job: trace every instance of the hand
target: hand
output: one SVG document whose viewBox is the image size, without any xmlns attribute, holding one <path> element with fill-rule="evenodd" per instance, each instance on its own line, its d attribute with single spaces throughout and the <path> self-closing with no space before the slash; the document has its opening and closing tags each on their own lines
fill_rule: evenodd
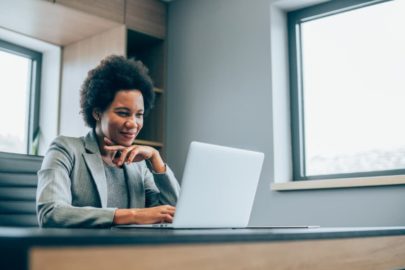
<svg viewBox="0 0 405 270">
<path fill-rule="evenodd" d="M 117 166 L 121 167 L 124 163 L 139 162 L 147 159 L 151 161 L 153 169 L 159 173 L 164 173 L 166 169 L 164 163 L 157 150 L 149 146 L 138 145 L 124 146 L 120 145 L 116 145 L 108 138 L 104 137 L 104 150 L 107 152 L 112 152 L 113 156 L 112 162 Z M 118 157 L 117 152 L 121 153 Z"/>
<path fill-rule="evenodd" d="M 168 223 L 172 223 L 175 211 L 175 207 L 168 205 L 158 206 L 149 208 L 129 209 L 117 209 L 115 213 L 113 223 L 116 224 L 152 224 L 165 222 Z"/>
</svg>

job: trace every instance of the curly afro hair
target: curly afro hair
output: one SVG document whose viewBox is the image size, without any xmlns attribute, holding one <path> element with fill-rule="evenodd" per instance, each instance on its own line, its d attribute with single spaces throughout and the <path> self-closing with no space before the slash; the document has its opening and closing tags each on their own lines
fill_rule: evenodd
<svg viewBox="0 0 405 270">
<path fill-rule="evenodd" d="M 114 99 L 117 92 L 121 90 L 138 90 L 142 93 L 144 101 L 145 115 L 152 109 L 154 103 L 155 97 L 153 89 L 153 83 L 148 73 L 148 69 L 144 66 L 142 62 L 128 59 L 122 56 L 112 55 L 102 60 L 98 66 L 88 72 L 87 76 L 81 88 L 80 97 L 81 113 L 87 126 L 94 129 L 96 125 L 96 121 L 93 116 L 93 111 L 96 107 L 100 112 L 104 112 L 110 105 Z"/>
</svg>

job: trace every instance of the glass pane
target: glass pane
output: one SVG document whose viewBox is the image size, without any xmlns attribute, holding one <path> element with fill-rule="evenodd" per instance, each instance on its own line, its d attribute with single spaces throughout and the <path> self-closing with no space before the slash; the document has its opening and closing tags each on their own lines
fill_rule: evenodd
<svg viewBox="0 0 405 270">
<path fill-rule="evenodd" d="M 31 60 L 26 58 L 2 51 L 0 51 L 0 124 L 0 151 L 19 153 L 27 153 L 28 116 L 29 108 L 29 96 L 30 72 Z"/>
<path fill-rule="evenodd" d="M 403 28 L 405 24 L 405 1 L 390 1 L 311 21 L 302 24 L 302 39 L 305 139 L 306 176 L 400 169 L 405 169 L 405 32 Z"/>
</svg>

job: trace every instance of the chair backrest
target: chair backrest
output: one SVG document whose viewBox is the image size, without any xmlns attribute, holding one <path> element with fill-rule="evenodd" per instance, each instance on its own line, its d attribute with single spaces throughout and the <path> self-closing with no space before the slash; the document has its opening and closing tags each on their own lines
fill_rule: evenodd
<svg viewBox="0 0 405 270">
<path fill-rule="evenodd" d="M 38 226 L 35 203 L 37 183 L 37 172 L 40 168 L 43 158 L 44 157 L 27 155 L 0 152 L 0 226 L 34 227 Z"/>
</svg>

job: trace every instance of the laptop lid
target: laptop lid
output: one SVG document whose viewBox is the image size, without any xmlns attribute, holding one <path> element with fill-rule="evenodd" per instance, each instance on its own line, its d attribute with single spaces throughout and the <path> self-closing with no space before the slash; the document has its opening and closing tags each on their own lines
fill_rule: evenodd
<svg viewBox="0 0 405 270">
<path fill-rule="evenodd" d="M 191 142 L 182 179 L 180 196 L 176 207 L 176 211 L 173 223 L 173 228 L 238 228 L 246 227 L 248 224 L 262 167 L 264 157 L 263 153 L 227 147 L 198 142 Z"/>
</svg>

